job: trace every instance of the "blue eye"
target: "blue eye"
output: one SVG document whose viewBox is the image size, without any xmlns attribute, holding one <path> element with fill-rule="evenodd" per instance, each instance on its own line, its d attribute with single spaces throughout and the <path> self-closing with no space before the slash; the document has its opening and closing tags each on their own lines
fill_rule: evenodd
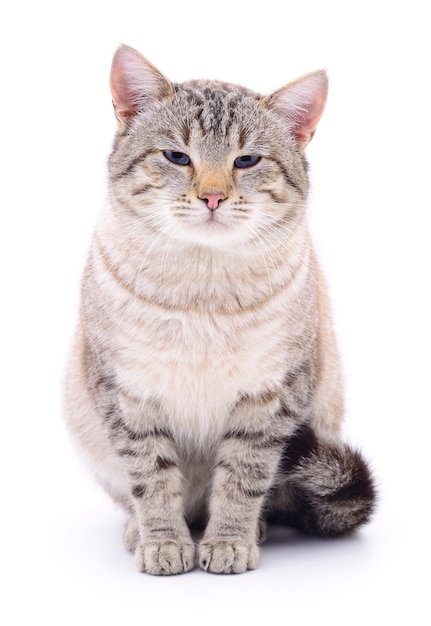
<svg viewBox="0 0 431 626">
<path fill-rule="evenodd" d="M 235 158 L 234 165 L 237 168 L 247 168 L 251 167 L 255 165 L 261 160 L 261 156 L 249 155 L 246 155 Z"/>
<path fill-rule="evenodd" d="M 185 166 L 190 164 L 190 158 L 185 154 L 181 152 L 175 151 L 164 151 L 163 153 L 166 158 L 171 162 L 178 165 Z"/>
</svg>

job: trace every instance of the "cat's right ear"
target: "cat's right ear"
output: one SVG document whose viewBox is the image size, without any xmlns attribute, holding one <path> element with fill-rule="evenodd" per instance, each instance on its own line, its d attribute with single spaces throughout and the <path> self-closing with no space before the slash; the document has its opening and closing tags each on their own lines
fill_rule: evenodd
<svg viewBox="0 0 431 626">
<path fill-rule="evenodd" d="M 159 100 L 173 95 L 174 91 L 172 84 L 146 59 L 138 52 L 129 46 L 121 45 L 115 54 L 112 63 L 110 78 L 110 84 L 115 114 L 121 126 L 127 126 L 136 114 L 145 107 L 145 103 L 154 99 Z"/>
</svg>

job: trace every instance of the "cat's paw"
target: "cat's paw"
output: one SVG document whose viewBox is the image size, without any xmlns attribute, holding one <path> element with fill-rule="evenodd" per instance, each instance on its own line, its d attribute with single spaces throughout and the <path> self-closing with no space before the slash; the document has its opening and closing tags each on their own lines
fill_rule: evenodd
<svg viewBox="0 0 431 626">
<path fill-rule="evenodd" d="M 190 570 L 194 567 L 195 553 L 195 548 L 193 544 L 190 540 L 185 539 L 181 540 L 153 540 L 144 542 L 138 545 L 135 554 L 135 559 L 138 570 L 142 572 L 146 572 L 153 575 L 168 575 L 184 573 Z"/>
<path fill-rule="evenodd" d="M 222 574 L 242 573 L 248 570 L 254 569 L 258 566 L 259 560 L 259 549 L 255 543 L 232 539 L 230 540 L 215 538 L 216 539 L 203 540 L 199 549 L 199 564 L 202 569 L 211 573 Z"/>
<path fill-rule="evenodd" d="M 131 517 L 124 526 L 122 538 L 123 538 L 123 543 L 125 547 L 129 552 L 134 553 L 136 549 L 139 542 L 139 531 L 137 521 L 135 517 Z"/>
</svg>

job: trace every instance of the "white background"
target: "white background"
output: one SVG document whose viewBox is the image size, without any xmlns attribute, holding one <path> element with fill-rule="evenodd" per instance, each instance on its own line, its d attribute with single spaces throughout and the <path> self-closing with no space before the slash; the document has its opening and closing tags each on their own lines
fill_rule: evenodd
<svg viewBox="0 0 431 626">
<path fill-rule="evenodd" d="M 429 624 L 429 501 L 430 245 L 430 35 L 426 1 L 308 2 L 304 0 L 150 2 L 142 0 L 51 2 L 3 2 L 0 18 L 1 277 L 1 552 L 3 624 L 160 624 L 239 623 L 362 624 Z M 136 573 L 132 557 L 123 550 L 120 537 L 123 517 L 83 469 L 64 431 L 60 407 L 62 371 L 77 309 L 79 278 L 93 225 L 104 195 L 105 164 L 115 128 L 108 85 L 111 57 L 120 41 L 136 47 L 173 80 L 207 77 L 236 81 L 266 93 L 310 70 L 326 67 L 331 80 L 327 109 L 308 152 L 313 185 L 310 221 L 331 288 L 335 318 L 345 365 L 348 412 L 344 436 L 361 447 L 372 464 L 379 483 L 380 503 L 373 522 L 354 538 L 326 542 L 273 531 L 263 548 L 260 569 L 240 576 L 217 577 L 198 571 L 166 579 Z"/>
</svg>

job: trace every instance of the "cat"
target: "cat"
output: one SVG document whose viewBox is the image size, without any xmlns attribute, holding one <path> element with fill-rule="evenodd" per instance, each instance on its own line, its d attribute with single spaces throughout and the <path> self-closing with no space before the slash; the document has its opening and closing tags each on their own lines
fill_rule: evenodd
<svg viewBox="0 0 431 626">
<path fill-rule="evenodd" d="M 83 278 L 79 320 L 67 367 L 65 401 L 67 425 L 102 487 L 130 514 L 122 535 L 126 547 L 135 554 L 137 569 L 157 576 L 187 572 L 197 564 L 211 573 L 239 573 L 256 568 L 267 521 L 281 523 L 321 537 L 343 536 L 368 521 L 376 503 L 374 481 L 366 461 L 340 439 L 343 410 L 342 379 L 325 284 L 306 224 L 308 180 L 304 149 L 312 138 L 326 102 L 328 81 L 325 71 L 313 72 L 264 97 L 236 84 L 205 80 L 173 84 L 136 50 L 122 44 L 113 58 L 110 81 L 118 127 L 109 164 L 108 195 L 95 230 Z M 195 549 L 193 528 L 201 529 L 201 541 Z"/>
</svg>

